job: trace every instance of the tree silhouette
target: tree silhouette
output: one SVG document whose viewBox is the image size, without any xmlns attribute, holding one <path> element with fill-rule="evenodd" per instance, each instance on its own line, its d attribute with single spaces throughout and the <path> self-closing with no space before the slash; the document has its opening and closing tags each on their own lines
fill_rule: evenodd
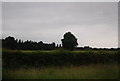
<svg viewBox="0 0 120 81">
<path fill-rule="evenodd" d="M 72 32 L 69 32 L 65 33 L 63 37 L 65 38 L 63 39 L 61 39 L 63 48 L 65 49 L 72 50 L 78 45 L 76 37 L 72 34 L 70 33 Z"/>
<path fill-rule="evenodd" d="M 14 37 L 8 36 L 9 37 L 5 38 L 3 45 L 5 48 L 11 49 L 15 49 L 16 47 L 17 42 Z"/>
<path fill-rule="evenodd" d="M 52 44 L 43 43 L 42 41 L 38 42 L 30 40 L 26 40 L 24 43 L 23 40 L 19 39 L 14 40 L 16 39 L 15 38 L 10 36 L 6 37 L 6 38 L 1 40 L 2 42 L 2 47 L 6 49 L 20 50 L 51 50 L 55 49 L 55 42 L 50 43 Z"/>
</svg>

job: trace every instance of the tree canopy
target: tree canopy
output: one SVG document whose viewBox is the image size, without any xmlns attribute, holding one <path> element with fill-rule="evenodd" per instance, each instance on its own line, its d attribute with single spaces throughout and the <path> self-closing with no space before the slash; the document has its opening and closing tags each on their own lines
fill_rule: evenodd
<svg viewBox="0 0 120 81">
<path fill-rule="evenodd" d="M 55 49 L 55 43 L 53 42 L 48 44 L 46 43 L 41 42 L 43 41 L 37 42 L 29 40 L 24 41 L 24 42 L 20 39 L 16 39 L 13 37 L 9 36 L 4 39 L 2 39 L 2 47 L 7 49 L 20 50 L 51 50 Z"/>
<path fill-rule="evenodd" d="M 65 38 L 61 39 L 63 48 L 70 50 L 72 50 L 78 45 L 77 40 L 77 38 L 70 32 L 66 32 L 68 33 L 65 33 L 63 37 Z"/>
</svg>

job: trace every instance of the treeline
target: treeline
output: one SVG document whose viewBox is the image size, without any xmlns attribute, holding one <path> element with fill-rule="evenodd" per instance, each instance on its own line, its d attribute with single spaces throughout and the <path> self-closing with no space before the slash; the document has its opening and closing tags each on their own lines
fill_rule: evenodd
<svg viewBox="0 0 120 81">
<path fill-rule="evenodd" d="M 2 47 L 7 49 L 18 50 L 52 50 L 59 47 L 60 46 L 62 46 L 57 44 L 57 47 L 54 42 L 50 44 L 43 43 L 42 41 L 38 42 L 33 41 L 29 40 L 28 40 L 24 42 L 22 42 L 24 41 L 20 39 L 16 39 L 13 37 L 9 36 L 4 39 L 2 39 Z"/>
<path fill-rule="evenodd" d="M 89 46 L 85 46 L 83 47 L 77 47 L 73 50 L 119 50 L 120 48 L 93 48 Z"/>
<path fill-rule="evenodd" d="M 20 67 L 26 67 L 24 68 L 31 67 L 37 67 L 41 68 L 39 67 L 55 66 L 70 66 L 72 65 L 77 66 L 91 64 L 102 64 L 117 63 L 118 61 L 118 55 L 119 57 L 118 51 L 91 51 L 79 52 L 75 52 L 63 50 L 59 50 L 57 51 L 52 51 L 48 52 L 42 51 L 29 52 L 19 51 L 3 51 L 2 58 L 3 58 L 2 60 L 3 68 L 16 68 L 18 69 Z"/>
<path fill-rule="evenodd" d="M 41 41 L 38 42 L 29 40 L 22 42 L 24 41 L 20 39 L 16 39 L 13 37 L 9 36 L 4 39 L 0 39 L 1 42 L 2 40 L 2 48 L 16 50 L 52 50 L 60 48 L 65 48 L 60 45 L 62 44 L 55 44 L 55 42 L 49 43 L 51 44 L 44 43 Z M 117 50 L 120 48 L 94 48 L 87 46 L 83 46 L 85 47 L 75 47 L 74 50 Z M 69 46 L 71 43 L 66 44 Z"/>
</svg>

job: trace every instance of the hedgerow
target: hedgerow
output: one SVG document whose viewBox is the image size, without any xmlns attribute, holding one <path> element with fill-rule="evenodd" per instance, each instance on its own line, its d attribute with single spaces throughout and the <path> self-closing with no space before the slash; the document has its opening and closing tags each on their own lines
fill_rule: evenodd
<svg viewBox="0 0 120 81">
<path fill-rule="evenodd" d="M 2 56 L 3 68 L 10 68 L 27 67 L 38 67 L 55 66 L 70 66 L 72 65 L 77 66 L 86 64 L 90 64 L 94 63 L 92 64 L 103 63 L 101 64 L 108 63 L 117 62 L 118 60 L 118 52 L 116 51 L 106 52 L 100 51 L 96 52 L 92 51 L 79 52 L 67 51 L 63 50 L 59 50 L 57 51 L 51 51 L 47 52 L 43 51 L 44 52 L 40 51 L 27 52 L 21 51 L 4 51 L 2 52 Z"/>
</svg>

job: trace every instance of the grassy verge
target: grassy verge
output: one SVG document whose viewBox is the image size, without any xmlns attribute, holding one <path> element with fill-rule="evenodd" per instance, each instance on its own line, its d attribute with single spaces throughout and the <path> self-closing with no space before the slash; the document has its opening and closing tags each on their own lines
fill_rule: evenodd
<svg viewBox="0 0 120 81">
<path fill-rule="evenodd" d="M 107 64 L 109 65 L 99 64 L 94 65 L 90 64 L 92 65 L 82 66 L 84 65 L 80 66 L 76 66 L 66 67 L 66 66 L 59 68 L 61 67 L 52 67 L 40 68 L 42 69 L 38 68 L 25 68 L 13 69 L 15 70 L 11 69 L 4 69 L 3 72 L 3 79 L 117 79 L 118 77 L 118 66 L 114 64 Z"/>
</svg>

